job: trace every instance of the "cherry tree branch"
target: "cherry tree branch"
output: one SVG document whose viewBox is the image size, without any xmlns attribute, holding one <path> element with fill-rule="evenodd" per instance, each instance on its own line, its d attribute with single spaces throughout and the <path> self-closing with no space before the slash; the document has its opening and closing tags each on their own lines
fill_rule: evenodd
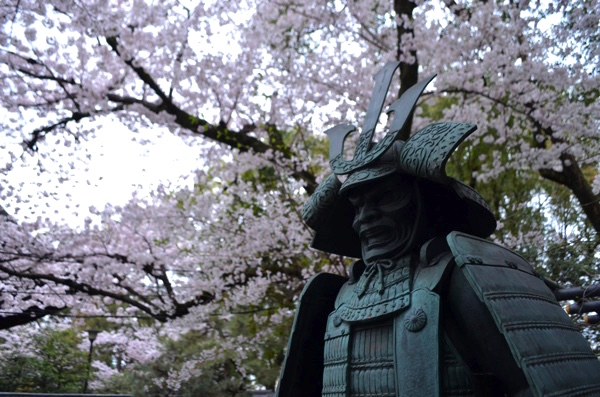
<svg viewBox="0 0 600 397">
<path fill-rule="evenodd" d="M 80 293 L 92 296 L 99 296 L 108 297 L 120 302 L 133 306 L 157 320 L 162 322 L 188 315 L 190 309 L 199 305 L 205 305 L 214 301 L 215 297 L 212 293 L 204 291 L 183 303 L 177 301 L 174 290 L 166 274 L 166 269 L 160 274 L 156 274 L 153 265 L 145 265 L 143 269 L 145 273 L 162 281 L 170 300 L 167 309 L 160 307 L 151 301 L 143 292 L 137 291 L 132 287 L 125 284 L 125 278 L 116 274 L 112 275 L 117 281 L 114 286 L 125 290 L 127 294 L 119 293 L 95 286 L 90 283 L 76 281 L 72 278 L 62 277 L 50 274 L 19 270 L 10 265 L 11 261 L 26 258 L 36 263 L 43 263 L 73 261 L 82 264 L 84 260 L 96 256 L 105 256 L 124 264 L 136 265 L 125 256 L 118 254 L 96 254 L 83 257 L 77 257 L 70 255 L 55 257 L 50 253 L 42 256 L 21 252 L 10 252 L 2 251 L 0 253 L 9 257 L 0 261 L 0 271 L 12 277 L 35 281 L 44 285 L 51 283 L 68 287 L 69 291 L 68 295 Z M 232 288 L 240 283 L 227 285 Z M 44 311 L 45 309 L 35 308 L 35 310 Z M 46 315 L 53 314 L 50 310 Z"/>
<path fill-rule="evenodd" d="M 562 166 L 560 170 L 548 169 L 540 169 L 539 174 L 544 178 L 564 186 L 571 190 L 581 206 L 581 207 L 598 236 L 600 236 L 600 195 L 594 193 L 592 187 L 580 166 L 575 156 L 567 151 L 563 151 L 559 156 Z M 539 148 L 543 148 L 548 139 L 553 143 L 558 143 L 562 141 L 556 138 L 551 127 L 543 128 L 540 123 L 534 122 L 535 129 L 534 136 L 542 136 L 545 138 L 535 140 Z"/>
<path fill-rule="evenodd" d="M 37 151 L 37 143 L 44 139 L 47 134 L 55 129 L 64 127 L 70 122 L 78 122 L 83 119 L 91 117 L 92 114 L 87 112 L 82 113 L 74 112 L 71 116 L 62 119 L 50 125 L 43 127 L 35 129 L 31 134 L 31 138 L 23 142 L 29 150 L 33 151 Z"/>
<path fill-rule="evenodd" d="M 559 157 L 562 163 L 562 169 L 560 170 L 545 168 L 538 170 L 539 174 L 544 178 L 562 185 L 572 191 L 595 231 L 600 235 L 600 196 L 594 193 L 591 185 L 585 176 L 575 156 L 567 151 L 563 151 Z M 486 99 L 494 103 L 510 109 L 514 112 L 524 116 L 533 124 L 533 135 L 534 141 L 539 149 L 545 149 L 547 142 L 554 144 L 564 143 L 564 139 L 558 138 L 551 127 L 544 127 L 533 115 L 534 108 L 531 104 L 520 107 L 504 99 L 499 99 L 485 93 L 461 88 L 450 88 L 441 91 L 447 93 L 456 93 L 469 96 L 478 96 Z"/>
<path fill-rule="evenodd" d="M 367 25 L 362 21 L 361 17 L 354 12 L 350 9 L 350 13 L 352 16 L 360 26 L 361 28 L 358 33 L 358 36 L 367 42 L 383 52 L 391 52 L 393 48 L 389 48 L 381 38 L 381 37 L 371 31 Z"/>
<path fill-rule="evenodd" d="M 525 116 L 533 122 L 537 121 L 531 116 L 532 110 L 531 108 L 527 109 L 520 108 L 504 99 L 500 99 L 490 95 L 484 92 L 458 87 L 447 88 L 439 91 L 442 93 L 457 94 L 461 94 L 465 96 L 478 96 L 486 99 L 494 103 L 498 104 L 502 106 L 510 109 L 516 113 L 520 114 Z"/>
<path fill-rule="evenodd" d="M 67 79 L 52 75 L 51 74 L 47 75 L 33 72 L 33 71 L 21 67 L 15 69 L 21 73 L 37 79 L 53 81 L 65 85 L 71 85 L 80 86 L 80 84 L 76 82 L 73 78 Z"/>
<path fill-rule="evenodd" d="M 58 315 L 61 310 L 65 309 L 51 306 L 47 306 L 43 308 L 36 306 L 32 306 L 19 312 L 10 312 L 0 311 L 0 330 L 7 329 L 20 325 L 23 325 L 32 322 L 49 315 Z"/>
<path fill-rule="evenodd" d="M 187 130 L 241 151 L 247 151 L 251 150 L 257 153 L 264 153 L 271 150 L 281 154 L 285 159 L 293 159 L 292 150 L 283 142 L 282 133 L 275 125 L 267 125 L 267 131 L 269 135 L 269 145 L 248 134 L 258 128 L 255 124 L 247 124 L 237 131 L 231 130 L 224 121 L 214 125 L 181 109 L 172 100 L 172 96 L 166 94 L 152 77 L 143 67 L 135 65 L 133 59 L 123 60 L 149 88 L 160 98 L 160 102 L 154 103 L 141 99 L 128 96 L 122 96 L 110 93 L 106 96 L 110 101 L 126 105 L 133 104 L 139 104 L 156 114 L 163 112 L 175 116 L 175 123 Z M 305 183 L 305 188 L 309 193 L 313 192 L 317 185 L 315 176 L 311 172 L 293 170 L 292 175 Z M 107 42 L 113 51 L 120 56 L 117 37 L 108 37 Z"/>
<path fill-rule="evenodd" d="M 126 295 L 116 293 L 109 291 L 99 289 L 87 283 L 78 282 L 70 279 L 60 277 L 50 274 L 29 272 L 25 271 L 19 271 L 0 263 L 0 271 L 12 276 L 23 279 L 33 280 L 34 281 L 39 280 L 69 287 L 72 291 L 82 292 L 92 296 L 106 296 L 133 306 L 149 314 L 154 315 L 154 314 L 150 307 L 144 305 L 137 301 L 132 299 Z"/>
</svg>

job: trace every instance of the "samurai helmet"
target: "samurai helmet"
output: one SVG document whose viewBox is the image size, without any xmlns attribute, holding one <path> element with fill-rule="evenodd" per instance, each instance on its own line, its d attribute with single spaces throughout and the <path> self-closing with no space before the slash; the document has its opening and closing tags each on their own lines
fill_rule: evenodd
<svg viewBox="0 0 600 397">
<path fill-rule="evenodd" d="M 374 133 L 392 77 L 400 62 L 389 62 L 375 76 L 375 86 L 353 159 L 345 160 L 342 155 L 345 138 L 357 128 L 344 123 L 325 131 L 330 139 L 330 164 L 333 172 L 317 188 L 304 207 L 303 221 L 316 232 L 311 247 L 331 253 L 359 258 L 361 253 L 359 236 L 352 228 L 354 210 L 345 194 L 354 187 L 398 174 L 413 176 L 423 185 L 427 185 L 430 196 L 434 196 L 438 207 L 449 215 L 443 220 L 449 230 L 456 230 L 486 238 L 496 229 L 496 220 L 488 205 L 479 193 L 463 183 L 446 175 L 445 166 L 450 156 L 462 141 L 477 129 L 477 125 L 465 123 L 434 123 L 420 130 L 406 141 L 399 140 L 398 136 L 415 107 L 417 101 L 424 89 L 436 76 L 431 76 L 413 86 L 389 107 L 386 113 L 395 115 L 390 128 L 379 142 L 372 142 Z M 339 180 L 338 175 L 348 175 L 343 183 Z"/>
</svg>

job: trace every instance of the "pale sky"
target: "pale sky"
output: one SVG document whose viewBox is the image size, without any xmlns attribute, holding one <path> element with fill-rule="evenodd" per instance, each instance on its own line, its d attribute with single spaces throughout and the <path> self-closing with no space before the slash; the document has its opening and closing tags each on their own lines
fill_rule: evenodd
<svg viewBox="0 0 600 397">
<path fill-rule="evenodd" d="M 90 158 L 79 161 L 57 156 L 52 160 L 44 160 L 44 165 L 48 167 L 48 171 L 38 175 L 39 167 L 32 165 L 24 167 L 17 167 L 8 174 L 9 180 L 14 186 L 23 181 L 23 185 L 19 190 L 19 196 L 23 198 L 32 195 L 31 199 L 19 203 L 15 195 L 2 203 L 6 210 L 17 219 L 22 221 L 34 219 L 38 216 L 47 217 L 58 222 L 66 222 L 72 226 L 80 225 L 88 214 L 90 205 L 101 209 L 108 203 L 115 205 L 125 204 L 132 196 L 133 192 L 137 190 L 139 196 L 144 196 L 161 184 L 175 186 L 190 186 L 193 182 L 193 171 L 201 167 L 198 148 L 189 146 L 180 138 L 166 131 L 161 133 L 153 130 L 135 134 L 119 123 L 105 121 L 94 137 L 70 148 L 59 147 L 61 151 L 88 151 Z M 63 164 L 67 169 L 69 161 L 73 162 L 74 168 L 68 171 L 68 179 L 61 183 L 58 176 L 49 168 Z M 143 139 L 145 144 L 139 143 Z"/>
</svg>

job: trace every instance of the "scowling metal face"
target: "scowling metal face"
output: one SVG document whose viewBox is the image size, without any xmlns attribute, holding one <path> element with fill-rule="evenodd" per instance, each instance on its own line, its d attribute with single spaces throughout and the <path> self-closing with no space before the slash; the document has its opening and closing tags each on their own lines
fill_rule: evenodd
<svg viewBox="0 0 600 397">
<path fill-rule="evenodd" d="M 355 210 L 355 216 L 352 226 L 359 236 L 361 243 L 362 258 L 368 264 L 377 259 L 390 258 L 405 252 L 411 242 L 417 215 L 417 208 L 414 201 L 413 185 L 407 180 L 396 176 L 358 186 L 348 192 L 348 198 Z"/>
</svg>

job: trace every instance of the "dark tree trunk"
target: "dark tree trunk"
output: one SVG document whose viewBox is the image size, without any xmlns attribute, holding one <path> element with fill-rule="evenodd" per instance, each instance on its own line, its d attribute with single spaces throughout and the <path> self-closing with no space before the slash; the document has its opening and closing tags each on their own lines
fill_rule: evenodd
<svg viewBox="0 0 600 397">
<path fill-rule="evenodd" d="M 600 195 L 593 194 L 592 186 L 586 178 L 574 155 L 564 152 L 560 157 L 563 167 L 562 171 L 557 171 L 550 169 L 542 169 L 539 171 L 541 176 L 547 179 L 565 186 L 570 189 L 579 202 L 591 225 L 592 225 L 598 236 L 600 236 Z"/>
<path fill-rule="evenodd" d="M 419 66 L 416 49 L 411 49 L 409 54 L 403 54 L 402 46 L 403 38 L 408 35 L 414 37 L 414 31 L 412 26 L 405 26 L 405 24 L 399 24 L 397 27 L 397 52 L 396 59 L 401 60 L 403 56 L 409 55 L 414 58 L 414 63 L 408 63 L 403 60 L 400 64 L 401 77 L 400 75 L 401 85 L 398 98 L 407 90 L 418 82 L 418 66 Z M 408 19 L 412 25 L 413 17 L 413 10 L 417 7 L 414 2 L 406 0 L 394 0 L 394 11 L 400 20 Z M 403 128 L 399 133 L 399 139 L 406 140 L 409 138 L 412 126 L 413 115 L 411 114 L 408 119 Z"/>
</svg>

